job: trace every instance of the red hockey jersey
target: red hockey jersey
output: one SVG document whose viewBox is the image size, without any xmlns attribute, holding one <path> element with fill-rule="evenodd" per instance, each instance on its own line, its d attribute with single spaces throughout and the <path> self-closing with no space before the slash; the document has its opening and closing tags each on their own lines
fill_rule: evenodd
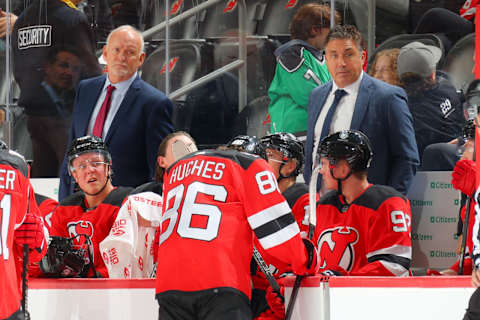
<svg viewBox="0 0 480 320">
<path fill-rule="evenodd" d="M 14 157 L 2 150 L 0 153 L 0 286 L 1 290 L 0 307 L 0 319 L 8 318 L 12 314 L 19 309 L 21 297 L 21 288 L 20 273 L 22 252 L 20 247 L 14 245 L 14 232 L 22 223 L 28 210 L 33 213 L 38 214 L 38 208 L 36 205 L 33 190 L 28 179 L 28 170 L 25 163 L 15 156 Z"/>
<path fill-rule="evenodd" d="M 164 202 L 157 270 L 156 292 L 160 293 L 172 290 L 193 291 L 225 287 L 237 289 L 249 298 L 251 294 L 249 266 L 252 256 L 253 230 L 261 245 L 268 253 L 287 264 L 297 273 L 304 273 L 307 259 L 305 247 L 302 243 L 298 227 L 285 200 L 279 192 L 274 174 L 264 160 L 250 154 L 230 150 L 226 151 L 201 151 L 181 159 L 168 169 L 164 178 Z"/>
<path fill-rule="evenodd" d="M 77 192 L 62 200 L 52 215 L 50 232 L 51 236 L 58 236 L 67 238 L 78 237 L 74 243 L 78 245 L 85 245 L 87 240 L 83 235 L 87 236 L 92 240 L 94 255 L 93 259 L 96 271 L 100 273 L 102 277 L 108 277 L 108 272 L 100 254 L 99 244 L 109 233 L 116 218 L 123 201 L 133 188 L 119 187 L 110 192 L 103 202 L 96 207 L 92 208 L 88 208 L 83 192 Z M 94 273 L 89 273 L 90 277 Z"/>
<path fill-rule="evenodd" d="M 409 200 L 392 188 L 386 186 L 372 185 L 348 206 L 341 201 L 336 192 L 330 192 L 320 199 L 317 205 L 317 223 L 315 231 L 315 237 L 320 257 L 319 263 L 321 267 L 320 271 L 328 269 L 336 270 L 338 266 L 347 271 L 349 275 L 380 276 L 408 276 L 409 272 L 412 251 L 411 246 L 411 212 Z"/>
<path fill-rule="evenodd" d="M 300 229 L 302 238 L 308 236 L 309 226 L 309 199 L 308 186 L 303 183 L 295 183 L 282 193 L 292 210 L 292 213 Z M 282 274 L 282 273 L 289 272 L 288 266 L 266 253 L 255 241 L 255 245 L 261 254 L 266 263 L 269 265 L 270 270 L 276 278 Z M 261 269 L 256 266 L 256 262 L 252 262 L 255 264 L 251 269 L 256 271 L 252 278 L 254 288 L 265 290 L 269 285 L 269 283 Z M 316 201 L 320 200 L 318 194 L 316 194 Z"/>
</svg>

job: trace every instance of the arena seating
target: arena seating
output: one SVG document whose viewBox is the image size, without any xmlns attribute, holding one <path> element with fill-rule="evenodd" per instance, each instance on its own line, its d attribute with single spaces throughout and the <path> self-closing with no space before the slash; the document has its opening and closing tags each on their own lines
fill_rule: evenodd
<svg viewBox="0 0 480 320">
<path fill-rule="evenodd" d="M 471 33 L 456 42 L 449 52 L 445 59 L 443 70 L 449 73 L 452 79 L 453 83 L 457 90 L 461 90 L 465 92 L 469 84 L 474 78 L 472 70 L 474 64 L 473 57 L 475 46 L 475 34 Z"/>
</svg>

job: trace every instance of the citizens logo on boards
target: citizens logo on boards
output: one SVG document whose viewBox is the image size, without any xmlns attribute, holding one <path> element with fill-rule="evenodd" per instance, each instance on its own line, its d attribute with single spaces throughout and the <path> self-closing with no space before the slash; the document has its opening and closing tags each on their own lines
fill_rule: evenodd
<svg viewBox="0 0 480 320">
<path fill-rule="evenodd" d="M 457 222 L 457 218 L 455 217 L 435 216 L 431 216 L 430 219 L 430 223 L 455 223 Z"/>
<path fill-rule="evenodd" d="M 444 258 L 455 257 L 457 256 L 456 252 L 452 251 L 449 251 L 434 250 L 430 251 L 430 257 L 435 258 Z"/>
<path fill-rule="evenodd" d="M 429 207 L 433 206 L 433 202 L 432 201 L 420 200 L 411 199 L 410 202 L 411 206 L 414 207 L 424 207 L 428 206 Z"/>
<path fill-rule="evenodd" d="M 439 181 L 434 181 L 430 182 L 430 188 L 433 189 L 453 189 L 453 185 L 451 183 Z"/>
<path fill-rule="evenodd" d="M 412 233 L 411 239 L 414 240 L 428 241 L 433 240 L 433 235 L 424 234 L 416 233 Z"/>
</svg>

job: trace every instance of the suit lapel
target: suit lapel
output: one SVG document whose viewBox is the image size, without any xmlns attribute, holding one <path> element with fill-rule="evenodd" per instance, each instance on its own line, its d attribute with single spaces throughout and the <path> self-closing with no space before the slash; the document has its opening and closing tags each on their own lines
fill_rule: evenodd
<svg viewBox="0 0 480 320">
<path fill-rule="evenodd" d="M 360 85 L 357 97 L 355 104 L 354 111 L 350 127 L 350 129 L 359 130 L 363 120 L 367 113 L 371 95 L 372 95 L 370 86 L 371 84 L 371 80 L 368 75 L 364 72 Z"/>
<path fill-rule="evenodd" d="M 109 144 L 109 141 L 118 127 L 121 125 L 125 118 L 128 111 L 132 106 L 132 102 L 136 98 L 140 84 L 140 78 L 137 76 L 128 89 L 114 118 L 111 125 L 105 138 L 105 143 Z"/>
<path fill-rule="evenodd" d="M 106 80 L 106 76 L 100 77 L 94 81 L 93 86 L 89 87 L 90 86 L 85 86 L 85 90 L 88 90 L 89 92 L 83 94 L 86 98 L 81 107 L 83 109 L 79 113 L 80 117 L 79 118 L 79 123 L 78 127 L 81 132 L 77 132 L 77 136 L 82 136 L 87 134 L 88 125 L 94 109 L 101 93 L 103 87 Z"/>
</svg>

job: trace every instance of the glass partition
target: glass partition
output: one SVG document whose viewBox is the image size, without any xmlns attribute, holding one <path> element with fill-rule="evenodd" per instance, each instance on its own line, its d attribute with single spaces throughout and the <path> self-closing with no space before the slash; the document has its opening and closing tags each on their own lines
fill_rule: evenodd
<svg viewBox="0 0 480 320">
<path fill-rule="evenodd" d="M 308 2 L 327 3 L 331 1 L 257 0 L 90 0 L 78 2 L 78 10 L 84 13 L 92 36 L 92 46 L 98 65 L 94 65 L 89 54 L 85 53 L 87 38 L 81 42 L 67 41 L 63 53 L 50 49 L 55 45 L 32 38 L 40 35 L 41 30 L 28 29 L 24 24 L 21 31 L 0 40 L 1 78 L 0 99 L 5 114 L 1 131 L 3 139 L 34 163 L 32 177 L 54 177 L 64 151 L 76 86 L 79 81 L 100 73 L 104 67 L 101 55 L 108 33 L 115 27 L 125 24 L 133 25 L 145 34 L 146 59 L 139 73 L 144 80 L 170 96 L 174 106 L 173 120 L 175 129 L 188 131 L 202 148 L 212 147 L 226 142 L 238 134 L 263 136 L 272 130 L 268 112 L 269 99 L 268 90 L 275 74 L 276 63 L 275 50 L 290 39 L 289 24 L 299 7 Z M 409 0 L 335 0 L 334 4 L 344 23 L 356 25 L 365 39 L 364 48 L 368 47 L 367 39 L 375 39 L 372 48 L 395 47 L 388 44 L 394 36 L 414 33 L 423 14 L 434 4 Z M 473 62 L 465 57 L 471 55 L 473 38 L 462 39 L 466 34 L 445 32 L 449 42 L 449 51 L 444 50 L 440 66 L 452 76 L 456 89 L 461 90 L 472 78 L 464 73 L 473 66 Z M 27 12 L 26 6 L 41 2 L 33 25 L 48 25 L 46 8 L 51 2 L 73 4 L 77 1 L 48 0 L 40 1 L 7 0 L 0 4 L 3 11 L 17 15 Z M 435 5 L 458 13 L 463 1 L 436 1 Z M 34 45 L 45 50 L 33 61 L 24 53 Z M 369 20 L 369 7 L 375 3 L 375 20 Z M 69 35 L 73 39 L 83 36 L 79 31 Z M 378 50 L 369 53 L 371 63 Z M 376 34 L 369 36 L 369 26 Z M 166 28 L 166 19 L 171 24 Z M 440 30 L 432 30 L 436 35 Z"/>
</svg>

